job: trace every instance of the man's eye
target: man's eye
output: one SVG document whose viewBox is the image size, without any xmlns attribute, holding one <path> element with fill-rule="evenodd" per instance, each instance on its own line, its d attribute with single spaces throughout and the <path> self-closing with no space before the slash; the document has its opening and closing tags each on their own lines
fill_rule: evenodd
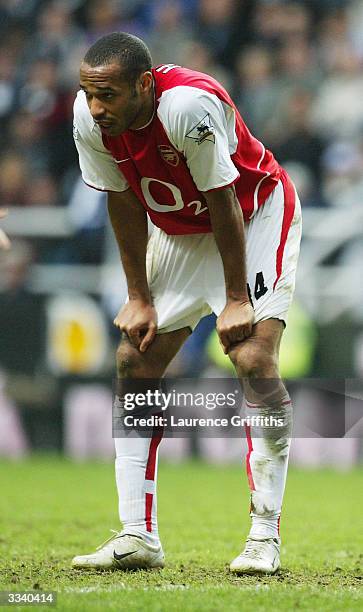
<svg viewBox="0 0 363 612">
<path fill-rule="evenodd" d="M 109 100 L 113 98 L 114 96 L 114 94 L 112 93 L 106 93 L 102 96 L 106 99 Z"/>
</svg>

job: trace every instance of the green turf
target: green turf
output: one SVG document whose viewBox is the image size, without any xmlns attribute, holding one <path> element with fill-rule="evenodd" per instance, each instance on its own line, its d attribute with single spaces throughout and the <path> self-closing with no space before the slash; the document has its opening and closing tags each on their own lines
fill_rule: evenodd
<svg viewBox="0 0 363 612">
<path fill-rule="evenodd" d="M 109 536 L 108 528 L 118 528 L 117 509 L 112 464 L 77 464 L 51 456 L 18 463 L 0 462 L 1 497 L 0 502 L 0 589 L 27 590 L 35 588 L 58 591 L 57 610 L 80 612 L 92 610 L 198 611 L 301 610 L 363 610 L 361 587 L 363 481 L 361 472 L 304 471 L 290 470 L 282 523 L 282 570 L 274 577 L 233 577 L 228 571 L 228 562 L 239 552 L 248 528 L 248 492 L 243 470 L 239 467 L 213 467 L 193 462 L 176 466 L 162 464 L 159 471 L 159 524 L 167 560 L 167 567 L 161 571 L 116 572 L 74 571 L 69 566 L 71 556 L 88 552 Z"/>
</svg>

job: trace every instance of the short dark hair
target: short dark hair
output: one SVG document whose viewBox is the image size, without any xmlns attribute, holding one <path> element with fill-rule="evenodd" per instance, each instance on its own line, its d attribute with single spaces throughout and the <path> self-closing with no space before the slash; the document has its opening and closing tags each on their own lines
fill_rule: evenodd
<svg viewBox="0 0 363 612">
<path fill-rule="evenodd" d="M 138 76 L 144 71 L 151 70 L 152 62 L 150 51 L 144 42 L 136 36 L 123 32 L 115 32 L 104 36 L 96 41 L 89 49 L 84 57 L 83 61 L 87 64 L 92 67 L 113 63 L 115 61 L 119 62 L 122 71 L 122 77 L 131 82 L 135 83 Z"/>
</svg>

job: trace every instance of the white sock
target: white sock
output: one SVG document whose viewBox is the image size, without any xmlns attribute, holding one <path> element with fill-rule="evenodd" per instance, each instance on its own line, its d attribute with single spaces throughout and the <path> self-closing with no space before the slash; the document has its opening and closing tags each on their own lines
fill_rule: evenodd
<svg viewBox="0 0 363 612">
<path fill-rule="evenodd" d="M 248 446 L 248 453 L 246 459 L 247 474 L 251 491 L 251 505 L 250 514 L 252 521 L 250 536 L 257 537 L 279 537 L 279 528 L 281 509 L 286 480 L 292 429 L 292 409 L 290 397 L 286 394 L 280 401 L 269 406 L 264 405 L 252 404 L 246 401 L 246 417 L 262 417 L 258 425 L 254 425 L 251 419 L 251 426 L 246 425 L 246 431 Z M 279 426 L 278 419 L 283 419 L 283 426 Z M 270 425 L 268 427 L 266 417 L 268 417 Z"/>
<path fill-rule="evenodd" d="M 157 507 L 156 492 L 158 447 L 162 437 L 162 429 L 158 428 L 153 430 L 149 437 L 136 437 L 126 436 L 115 439 L 116 458 L 115 463 L 115 471 L 119 502 L 119 516 L 125 532 L 141 536 L 148 544 L 159 545 L 159 539 L 157 521 Z"/>
</svg>

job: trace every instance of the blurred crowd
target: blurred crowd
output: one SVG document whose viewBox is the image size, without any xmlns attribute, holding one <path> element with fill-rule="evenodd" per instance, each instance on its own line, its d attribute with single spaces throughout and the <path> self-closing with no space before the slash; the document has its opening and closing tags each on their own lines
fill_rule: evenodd
<svg viewBox="0 0 363 612">
<path fill-rule="evenodd" d="M 60 447 L 62 437 L 67 441 L 87 428 L 68 417 L 70 435 L 62 431 L 62 415 L 94 414 L 93 431 L 101 431 L 99 419 L 110 410 L 109 379 L 113 371 L 113 345 L 119 340 L 111 322 L 120 304 L 119 283 L 117 296 L 95 309 L 95 295 L 64 295 L 48 296 L 28 288 L 29 271 L 35 262 L 49 264 L 99 264 L 105 260 L 116 261 L 106 221 L 105 195 L 87 187 L 81 180 L 72 135 L 72 105 L 78 86 L 79 65 L 88 47 L 101 36 L 120 29 L 142 37 L 150 48 L 155 64 L 172 62 L 214 75 L 228 89 L 251 131 L 269 147 L 294 178 L 304 208 L 329 209 L 361 207 L 363 184 L 363 0 L 0 0 L 0 208 L 21 209 L 35 207 L 39 218 L 40 210 L 64 210 L 70 230 L 67 238 L 45 240 L 39 237 L 21 242 L 14 241 L 0 276 L 0 313 L 3 327 L 0 348 L 0 430 L 4 432 L 0 447 L 15 455 L 26 447 L 11 402 L 20 408 L 30 445 Z M 294 307 L 284 340 L 282 367 L 284 375 L 291 378 L 315 375 L 350 376 L 363 372 L 363 330 L 359 335 L 348 319 L 331 327 L 316 329 L 304 310 Z M 230 367 L 220 351 L 213 317 L 205 318 L 170 368 L 171 375 L 231 376 Z M 63 384 L 58 387 L 55 379 L 84 375 L 94 382 L 97 372 L 107 387 L 81 387 L 68 395 Z M 360 348 L 353 364 L 352 348 L 356 336 Z M 362 246 L 358 244 L 354 257 L 361 262 Z M 107 453 L 112 453 L 107 431 Z M 107 309 L 108 329 L 102 317 Z M 15 450 L 6 449 L 11 440 Z M 103 401 L 105 413 L 98 409 Z M 110 286 L 117 285 L 112 275 Z"/>
<path fill-rule="evenodd" d="M 227 87 L 251 130 L 274 152 L 279 161 L 287 167 L 297 184 L 304 206 L 352 206 L 360 204 L 360 195 L 363 190 L 362 170 L 363 116 L 363 0 L 16 0 L 0 0 L 0 206 L 72 206 L 76 211 L 76 229 L 102 230 L 105 223 L 102 206 L 93 203 L 84 219 L 76 210 L 83 196 L 78 183 L 79 172 L 72 138 L 72 104 L 78 85 L 78 66 L 86 50 L 98 37 L 116 30 L 124 30 L 142 37 L 150 47 L 155 64 L 172 61 L 214 75 Z M 70 246 L 53 255 L 58 261 L 93 262 L 95 257 L 88 248 L 80 252 Z"/>
</svg>

